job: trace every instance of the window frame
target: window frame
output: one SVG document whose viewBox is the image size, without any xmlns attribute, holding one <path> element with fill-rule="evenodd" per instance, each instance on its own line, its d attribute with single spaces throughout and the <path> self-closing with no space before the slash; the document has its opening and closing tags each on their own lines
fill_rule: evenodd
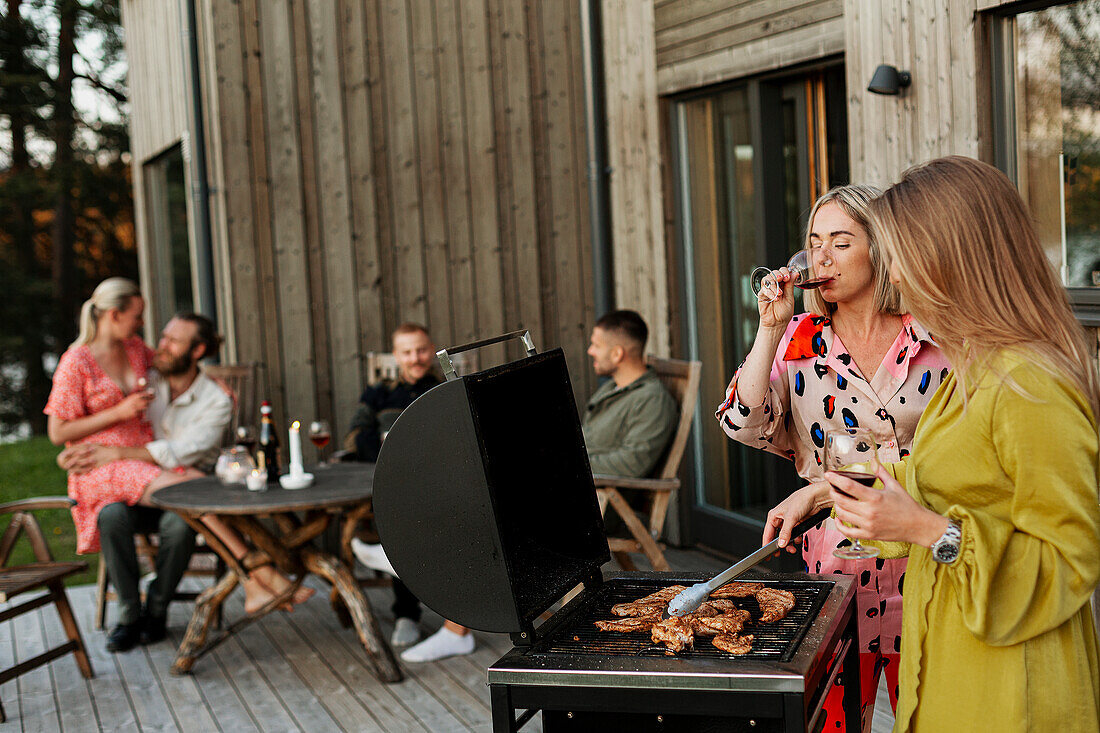
<svg viewBox="0 0 1100 733">
<path fill-rule="evenodd" d="M 1015 71 L 1014 40 L 1016 32 L 1016 17 L 1020 14 L 1074 3 L 1079 0 L 1029 0 L 1005 5 L 985 12 L 986 35 L 989 40 L 990 86 L 992 113 L 992 141 L 994 164 L 1014 182 L 1018 182 L 1016 99 L 1012 91 L 1015 87 Z M 1075 315 L 1083 326 L 1100 327 L 1100 288 L 1076 287 L 1063 286 Z"/>
</svg>

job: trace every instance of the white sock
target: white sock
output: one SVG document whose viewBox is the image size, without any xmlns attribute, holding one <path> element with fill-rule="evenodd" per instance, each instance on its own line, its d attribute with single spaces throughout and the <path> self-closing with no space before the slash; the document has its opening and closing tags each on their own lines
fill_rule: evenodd
<svg viewBox="0 0 1100 733">
<path fill-rule="evenodd" d="M 371 569 L 387 573 L 395 577 L 397 576 L 381 544 L 367 544 L 357 538 L 353 538 L 350 544 L 354 555 L 363 565 Z"/>
<path fill-rule="evenodd" d="M 418 624 L 410 618 L 397 618 L 390 642 L 392 647 L 401 648 L 409 647 L 420 640 L 420 632 Z"/>
<path fill-rule="evenodd" d="M 427 662 L 434 661 L 452 656 L 469 654 L 473 652 L 475 645 L 474 636 L 470 633 L 463 635 L 457 634 L 444 626 L 434 634 L 418 644 L 402 652 L 401 657 L 405 662 Z"/>
</svg>

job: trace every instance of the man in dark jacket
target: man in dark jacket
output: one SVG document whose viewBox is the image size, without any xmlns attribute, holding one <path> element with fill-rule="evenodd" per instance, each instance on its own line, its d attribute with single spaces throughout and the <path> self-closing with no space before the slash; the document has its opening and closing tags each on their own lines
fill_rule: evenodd
<svg viewBox="0 0 1100 733">
<path fill-rule="evenodd" d="M 441 381 L 432 371 L 436 350 L 425 327 L 414 323 L 405 323 L 397 328 L 392 334 L 392 351 L 399 368 L 399 378 L 368 387 L 363 393 L 344 446 L 352 452 L 356 461 L 376 462 L 383 440 L 400 413 L 416 399 Z M 415 643 L 420 639 L 419 623 L 422 608 L 415 596 L 395 577 L 393 581 L 394 601 L 392 608 L 396 621 L 390 644 L 396 647 L 406 647 Z M 385 557 L 380 545 L 370 545 L 354 538 L 351 546 L 357 558 L 368 567 L 377 568 L 376 554 Z"/>
</svg>

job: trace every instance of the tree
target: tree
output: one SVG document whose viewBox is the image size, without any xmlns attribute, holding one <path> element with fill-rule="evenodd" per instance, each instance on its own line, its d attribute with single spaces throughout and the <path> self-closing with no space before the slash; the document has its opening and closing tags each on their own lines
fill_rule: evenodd
<svg viewBox="0 0 1100 733">
<path fill-rule="evenodd" d="M 123 49 L 118 0 L 10 0 L 0 22 L 0 120 L 6 122 L 11 141 L 6 170 L 0 171 L 0 328 L 0 428 L 28 421 L 33 432 L 44 432 L 46 422 L 41 412 L 51 385 L 42 362 L 65 348 L 75 335 L 77 306 L 100 280 L 111 275 L 137 276 L 126 124 L 126 89 L 119 70 Z M 74 104 L 74 93 L 80 84 L 99 92 L 99 108 L 83 109 Z M 80 54 L 82 37 L 97 40 L 95 54 Z M 122 121 L 105 120 L 99 111 L 111 107 Z"/>
</svg>

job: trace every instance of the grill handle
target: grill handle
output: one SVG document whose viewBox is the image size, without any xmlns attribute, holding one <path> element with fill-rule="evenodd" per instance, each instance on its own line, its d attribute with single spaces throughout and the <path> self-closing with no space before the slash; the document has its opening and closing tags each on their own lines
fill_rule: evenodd
<svg viewBox="0 0 1100 733">
<path fill-rule="evenodd" d="M 502 335 L 480 340 L 457 346 L 440 349 L 435 353 L 442 368 L 444 376 L 447 381 L 452 381 L 458 378 L 450 357 L 451 355 L 480 348 L 499 343 L 515 338 L 521 340 L 528 356 L 533 356 L 537 353 L 532 339 L 528 330 L 517 330 Z"/>
</svg>

